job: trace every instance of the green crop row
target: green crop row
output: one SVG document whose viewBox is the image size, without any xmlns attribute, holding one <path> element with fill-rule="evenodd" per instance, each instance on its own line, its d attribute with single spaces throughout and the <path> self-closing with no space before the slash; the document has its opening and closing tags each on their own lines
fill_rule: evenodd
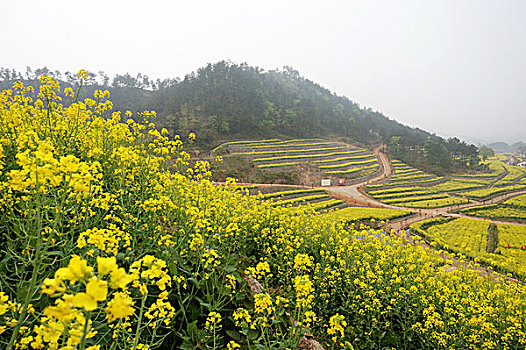
<svg viewBox="0 0 526 350">
<path fill-rule="evenodd" d="M 352 150 L 354 151 L 332 152 L 328 153 L 312 154 L 305 155 L 285 156 L 268 157 L 260 158 L 255 158 L 251 160 L 254 162 L 270 161 L 281 160 L 291 160 L 309 158 L 327 157 L 335 155 L 345 155 L 352 154 L 360 152 L 363 152 L 363 150 Z M 331 158 L 330 160 L 326 160 L 329 161 L 333 161 Z"/>
<path fill-rule="evenodd" d="M 300 147 L 319 146 L 324 145 L 335 144 L 332 142 L 318 142 L 314 143 L 292 143 L 277 145 L 279 144 L 261 145 L 257 145 L 246 148 L 255 149 L 276 148 L 278 147 L 282 148 L 293 147 Z"/>
<path fill-rule="evenodd" d="M 256 165 L 258 169 L 259 168 L 271 168 L 286 167 L 301 164 L 301 162 L 285 162 L 283 163 L 278 163 L 266 164 L 262 164 Z"/>
<path fill-rule="evenodd" d="M 316 211 L 327 209 L 337 206 L 343 203 L 343 201 L 341 200 L 335 199 L 331 199 L 329 200 L 312 203 L 307 203 L 307 205 L 311 208 Z"/>
<path fill-rule="evenodd" d="M 319 139 L 295 139 L 282 141 L 277 139 L 273 140 L 270 140 L 272 141 L 266 143 L 271 144 L 274 146 L 277 146 L 290 144 L 302 142 L 311 142 L 320 141 L 322 142 L 327 140 Z M 264 143 L 261 141 L 255 141 L 253 142 L 248 142 L 243 144 L 244 147 L 258 146 Z"/>
<path fill-rule="evenodd" d="M 482 200 L 497 195 L 521 190 L 526 189 L 526 186 L 522 185 L 514 185 L 512 186 L 500 187 L 488 188 L 467 192 L 457 193 L 460 195 L 465 196 L 472 199 L 478 200 Z"/>
<path fill-rule="evenodd" d="M 446 194 L 436 194 L 434 195 L 414 196 L 402 198 L 396 198 L 384 200 L 382 200 L 383 203 L 390 204 L 394 203 L 401 204 L 409 202 L 415 203 L 430 200 L 440 199 L 450 197 Z"/>
<path fill-rule="evenodd" d="M 346 222 L 356 222 L 368 220 L 375 220 L 380 221 L 391 220 L 399 218 L 408 216 L 414 214 L 414 212 L 408 210 L 390 209 L 380 208 L 358 207 L 350 207 L 342 209 L 333 211 L 325 214 L 335 221 Z"/>
<path fill-rule="evenodd" d="M 366 160 L 363 161 L 349 162 L 341 164 L 335 164 L 318 166 L 318 168 L 323 169 L 331 169 L 345 167 L 349 166 L 362 165 L 374 163 L 377 163 L 377 159 L 375 157 L 374 159 Z"/>
<path fill-rule="evenodd" d="M 421 173 L 421 174 L 425 173 L 423 171 L 412 168 L 407 169 L 403 169 L 401 170 L 397 168 L 395 168 L 395 174 L 397 175 L 414 174 Z"/>
<path fill-rule="evenodd" d="M 431 178 L 429 177 L 436 178 L 432 175 L 423 173 L 422 174 L 418 174 L 414 175 L 411 174 L 406 176 L 396 176 L 396 175 L 391 178 L 391 182 L 399 182 L 409 180 L 418 179 L 416 180 L 422 179 L 426 179 Z"/>
<path fill-rule="evenodd" d="M 213 149 L 212 149 L 211 153 L 213 154 L 223 148 L 229 146 L 233 145 L 250 144 L 256 144 L 267 143 L 275 141 L 279 141 L 279 139 L 271 139 L 269 140 L 249 141 L 235 141 L 223 143 Z"/>
<path fill-rule="evenodd" d="M 420 184 L 424 184 L 432 182 L 436 182 L 441 180 L 444 178 L 442 177 L 436 177 L 434 178 L 421 180 L 415 181 L 417 180 L 409 181 L 403 181 L 392 183 L 381 184 L 373 185 L 369 185 L 368 188 L 383 188 L 387 189 L 391 188 L 395 188 L 399 186 L 411 185 Z"/>
<path fill-rule="evenodd" d="M 423 209 L 430 208 L 439 208 L 456 205 L 462 204 L 469 203 L 469 200 L 463 198 L 451 197 L 445 197 L 447 198 L 436 199 L 424 201 L 408 202 L 402 202 L 404 203 L 398 202 L 390 203 L 390 205 L 393 205 L 414 208 L 419 208 Z"/>
<path fill-rule="evenodd" d="M 398 193 L 402 193 L 418 191 L 422 190 L 422 188 L 420 187 L 394 187 L 396 188 L 391 188 L 383 190 L 380 190 L 368 191 L 369 194 L 375 197 L 378 195 L 389 194 Z M 368 188 L 370 187 L 372 186 L 368 186 Z"/>
<path fill-rule="evenodd" d="M 246 190 L 255 189 L 259 187 L 258 185 L 248 185 L 244 186 L 239 186 L 238 185 L 237 190 L 242 190 L 240 191 Z"/>
<path fill-rule="evenodd" d="M 395 192 L 384 194 L 378 195 L 374 195 L 373 197 L 378 200 L 382 201 L 391 199 L 400 198 L 404 198 L 408 196 L 412 196 L 429 195 L 434 194 L 435 192 L 424 190 L 418 190 L 420 191 L 408 192 Z"/>
<path fill-rule="evenodd" d="M 304 196 L 286 200 L 278 201 L 272 203 L 272 206 L 283 206 L 297 203 L 304 202 L 312 201 L 320 199 L 330 198 L 330 196 L 326 194 L 322 194 L 318 195 Z"/>
<path fill-rule="evenodd" d="M 265 151 L 243 152 L 239 152 L 231 153 L 231 155 L 235 155 L 248 156 L 254 155 L 275 154 L 296 153 L 316 152 L 330 150 L 338 150 L 347 148 L 343 146 L 340 146 L 336 147 L 319 148 L 309 149 L 297 149 L 289 150 L 269 151 Z"/>
<path fill-rule="evenodd" d="M 328 159 L 323 160 L 313 161 L 313 163 L 327 163 L 341 161 L 348 160 L 352 160 L 365 159 L 369 158 L 374 157 L 374 155 L 370 153 L 369 154 L 356 156 L 343 157 Z M 363 152 L 363 150 L 358 151 L 361 152 Z"/>
<path fill-rule="evenodd" d="M 368 176 L 378 171 L 379 170 L 379 166 L 377 167 L 372 167 L 363 171 L 362 170 L 361 176 L 363 177 Z"/>
<path fill-rule="evenodd" d="M 349 174 L 361 171 L 369 170 L 375 168 L 375 169 L 379 168 L 379 165 L 377 164 L 373 164 L 375 165 L 369 166 L 356 168 L 352 168 L 347 170 L 333 171 L 327 171 L 326 174 Z"/>
<path fill-rule="evenodd" d="M 324 190 L 322 189 L 299 189 L 301 190 L 297 190 L 283 191 L 270 193 L 262 195 L 261 196 L 262 199 L 268 199 L 272 198 L 288 196 L 293 195 L 309 193 L 313 193 L 324 192 Z"/>
</svg>

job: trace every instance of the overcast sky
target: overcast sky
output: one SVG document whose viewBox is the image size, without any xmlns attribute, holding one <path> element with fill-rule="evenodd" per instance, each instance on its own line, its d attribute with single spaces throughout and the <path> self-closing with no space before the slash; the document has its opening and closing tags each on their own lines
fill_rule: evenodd
<svg viewBox="0 0 526 350">
<path fill-rule="evenodd" d="M 180 77 L 206 64 L 228 59 L 240 63 L 244 62 L 268 70 L 290 65 L 306 77 L 361 104 L 382 112 L 392 119 L 445 136 L 455 135 L 471 141 L 488 140 L 526 141 L 526 1 L 487 0 L 341 1 L 228 1 L 177 1 L 113 1 L 52 1 L 3 0 L 0 4 L 0 31 L 2 35 L 0 54 L 0 66 L 25 70 L 26 66 L 75 71 L 81 68 L 96 72 L 103 70 L 109 73 L 143 73 L 155 78 Z"/>
</svg>

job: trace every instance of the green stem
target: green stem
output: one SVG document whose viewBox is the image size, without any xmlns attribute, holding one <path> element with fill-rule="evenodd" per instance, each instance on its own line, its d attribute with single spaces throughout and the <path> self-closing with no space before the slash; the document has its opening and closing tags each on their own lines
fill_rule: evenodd
<svg viewBox="0 0 526 350">
<path fill-rule="evenodd" d="M 213 349 L 215 350 L 216 348 L 216 328 L 214 324 L 213 333 Z"/>
<path fill-rule="evenodd" d="M 85 348 L 86 340 L 86 336 L 88 332 L 89 320 L 90 320 L 90 316 L 89 313 L 87 317 L 85 320 L 84 329 L 83 327 L 83 332 L 79 345 L 79 350 L 84 350 Z"/>
<path fill-rule="evenodd" d="M 142 317 L 143 317 L 146 300 L 148 294 L 147 293 L 143 296 L 141 304 L 141 308 L 138 321 L 137 328 L 136 328 L 134 344 L 132 350 L 135 350 L 138 344 L 139 338 L 139 334 L 141 329 Z"/>
<path fill-rule="evenodd" d="M 21 327 L 27 315 L 28 306 L 34 293 L 34 292 L 39 274 L 40 264 L 41 266 L 42 242 L 42 237 L 40 229 L 36 231 L 38 236 L 36 249 L 35 254 L 35 261 L 32 272 L 32 275 L 27 293 L 23 303 L 20 316 L 16 325 L 13 330 L 10 340 L 7 347 L 7 350 L 12 350 L 16 339 L 19 333 Z M 39 217 L 41 212 L 37 209 L 39 213 Z"/>
<path fill-rule="evenodd" d="M 114 348 L 116 347 L 118 342 L 117 341 L 113 341 L 111 345 L 110 350 L 116 349 Z M 122 318 L 121 320 L 120 318 L 117 326 L 117 330 L 120 330 L 122 322 Z M 113 334 L 112 335 L 113 337 Z"/>
</svg>

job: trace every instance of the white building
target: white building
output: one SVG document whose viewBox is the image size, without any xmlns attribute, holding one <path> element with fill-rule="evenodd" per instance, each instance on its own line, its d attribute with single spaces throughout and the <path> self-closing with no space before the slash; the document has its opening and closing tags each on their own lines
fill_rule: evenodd
<svg viewBox="0 0 526 350">
<path fill-rule="evenodd" d="M 520 162 L 522 163 L 518 163 L 517 166 L 522 167 L 526 167 L 526 162 Z"/>
</svg>

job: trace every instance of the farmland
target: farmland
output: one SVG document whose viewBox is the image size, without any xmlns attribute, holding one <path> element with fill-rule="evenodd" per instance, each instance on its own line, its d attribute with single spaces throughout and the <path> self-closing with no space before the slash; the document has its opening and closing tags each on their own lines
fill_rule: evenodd
<svg viewBox="0 0 526 350">
<path fill-rule="evenodd" d="M 365 221 L 383 221 L 397 219 L 409 216 L 413 214 L 413 212 L 408 210 L 386 209 L 377 208 L 359 207 L 351 207 L 331 212 L 327 214 L 330 219 L 341 222 L 347 223 Z"/>
<path fill-rule="evenodd" d="M 411 226 L 411 231 L 430 241 L 432 245 L 459 255 L 499 271 L 512 274 L 520 278 L 526 277 L 526 248 L 526 226 L 501 224 L 491 227 L 487 221 L 460 218 L 458 219 L 432 219 L 420 222 Z"/>
<path fill-rule="evenodd" d="M 411 217 L 412 211 L 354 207 L 325 212 L 312 210 L 317 206 L 326 208 L 339 200 L 318 189 L 259 186 L 251 184 L 238 188 L 233 179 L 220 184 L 211 182 L 208 162 L 196 161 L 190 165 L 188 149 L 197 135 L 169 138 L 167 129 L 156 130 L 152 111 L 139 114 L 112 112 L 107 92 L 97 90 L 92 98 L 61 105 L 61 98 L 76 97 L 72 88 L 61 89 L 59 82 L 42 76 L 42 85 L 34 100 L 29 94 L 34 90 L 20 83 L 0 95 L 0 234 L 1 247 L 0 282 L 0 346 L 4 349 L 197 349 L 297 349 L 306 339 L 314 337 L 326 348 L 339 349 L 407 348 L 438 349 L 453 348 L 496 349 L 521 348 L 526 342 L 526 288 L 521 284 L 509 284 L 503 279 L 489 279 L 462 265 L 449 272 L 453 262 L 419 246 L 404 244 L 403 240 L 362 224 L 354 227 L 351 222 Z M 454 251 L 522 276 L 519 265 L 525 260 L 519 247 L 525 235 L 523 228 L 500 226 L 498 232 L 498 248 L 488 254 L 488 223 L 457 219 L 421 228 L 426 238 Z M 251 157 L 317 154 L 322 161 L 325 153 L 342 152 L 334 158 L 373 153 L 316 139 L 240 142 L 215 150 L 226 157 L 231 145 Z M 422 184 L 444 184 L 446 180 L 399 165 L 395 186 L 370 187 L 380 191 L 406 187 L 399 193 L 424 192 Z M 344 165 L 339 171 L 350 171 L 349 159 L 340 160 Z M 79 79 L 87 79 L 88 73 L 80 70 Z M 423 202 L 448 199 L 427 197 Z"/>
<path fill-rule="evenodd" d="M 503 220 L 521 222 L 526 222 L 526 195 L 518 195 L 520 196 L 513 197 L 499 204 L 495 204 L 462 209 L 461 212 L 467 215 L 492 219 L 499 220 Z"/>
<path fill-rule="evenodd" d="M 389 180 L 382 184 L 373 185 L 367 186 L 366 190 L 372 197 L 386 204 L 397 206 L 413 208 L 438 208 L 469 203 L 468 199 L 455 197 L 448 194 L 448 189 L 455 188 L 464 188 L 466 184 L 458 182 L 447 182 L 441 177 L 437 177 L 423 172 L 417 169 L 411 167 L 395 159 L 392 163 L 395 174 Z M 469 187 L 473 187 L 470 183 Z"/>
<path fill-rule="evenodd" d="M 269 140 L 262 140 L 252 143 L 248 141 L 244 142 L 233 142 L 224 144 L 214 150 L 213 154 L 229 157 L 237 156 L 249 159 L 257 169 L 270 171 L 274 169 L 284 170 L 296 167 L 302 167 L 320 175 L 353 178 L 362 177 L 373 174 L 379 170 L 379 164 L 375 155 L 367 150 L 351 146 L 343 143 L 331 142 L 319 139 L 296 139 L 283 141 L 273 139 Z"/>
<path fill-rule="evenodd" d="M 447 179 L 430 175 L 396 160 L 391 161 L 395 173 L 389 180 L 379 184 L 370 185 L 366 187 L 367 193 L 375 199 L 389 205 L 426 209 L 449 207 L 469 204 L 472 201 L 485 201 L 506 194 L 526 190 L 526 184 L 522 184 L 525 174 L 524 170 L 514 166 L 510 166 L 495 158 L 488 162 L 489 171 L 485 173 L 461 175 L 456 175 Z"/>
</svg>

